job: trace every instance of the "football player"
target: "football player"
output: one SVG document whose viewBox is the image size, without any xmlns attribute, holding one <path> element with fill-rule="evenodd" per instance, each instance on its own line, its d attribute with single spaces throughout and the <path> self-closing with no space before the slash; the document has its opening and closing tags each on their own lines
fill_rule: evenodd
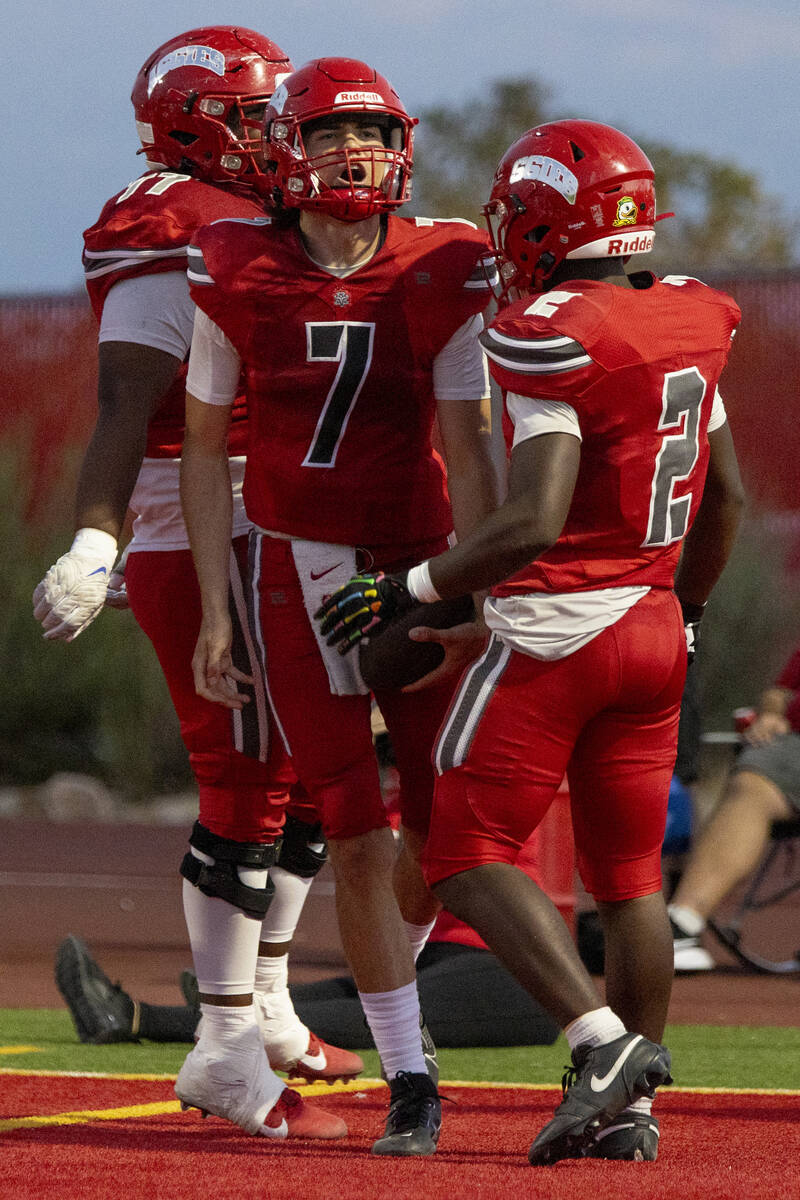
<svg viewBox="0 0 800 1200">
<path fill-rule="evenodd" d="M 422 879 L 418 858 L 426 835 L 433 788 L 430 749 L 451 693 L 451 682 L 437 682 L 413 697 L 396 690 L 376 695 L 396 752 L 402 792 L 403 845 L 397 865 L 372 746 L 369 693 L 354 662 L 328 650 L 311 620 L 322 599 L 361 566 L 388 561 L 399 569 L 446 546 L 452 527 L 462 537 L 496 502 L 496 474 L 490 453 L 489 384 L 478 338 L 489 294 L 487 239 L 469 223 L 403 219 L 393 214 L 410 196 L 413 122 L 387 80 L 361 61 L 326 57 L 306 64 L 277 88 L 266 113 L 265 168 L 277 214 L 258 221 L 221 221 L 199 232 L 189 254 L 189 276 L 198 308 L 187 382 L 187 429 L 181 473 L 184 508 L 203 598 L 203 623 L 195 657 L 195 679 L 201 696 L 240 708 L 226 599 L 230 508 L 226 448 L 240 370 L 246 372 L 250 435 L 244 486 L 246 509 L 257 530 L 250 541 L 255 627 L 269 665 L 270 698 L 295 770 L 320 812 L 336 877 L 336 897 L 343 942 L 392 1094 L 386 1133 L 373 1147 L 374 1154 L 425 1155 L 435 1152 L 440 1122 L 439 1098 L 422 1049 L 414 964 L 439 907 Z M 449 476 L 430 443 L 436 416 Z"/>
<path fill-rule="evenodd" d="M 492 634 L 485 654 L 463 677 L 435 747 L 436 796 L 425 860 L 426 877 L 449 910 L 469 924 L 565 1029 L 575 1067 L 561 1106 L 530 1147 L 533 1165 L 579 1156 L 653 1160 L 660 1132 L 650 1110 L 656 1085 L 669 1081 L 670 1053 L 661 1045 L 673 970 L 670 927 L 661 891 L 660 858 L 687 656 L 703 607 L 729 555 L 743 499 L 732 439 L 717 386 L 740 315 L 732 299 L 691 278 L 626 271 L 628 257 L 652 247 L 656 217 L 653 167 L 638 146 L 614 128 L 572 119 L 532 128 L 508 150 L 498 167 L 486 212 L 500 264 L 505 305 L 481 339 L 505 396 L 510 461 L 509 494 L 502 506 L 454 548 L 401 574 L 355 579 L 323 607 L 323 631 L 345 650 L 409 604 L 493 586 L 484 614 Z M 512 861 L 544 814 L 567 772 L 578 861 L 584 884 L 596 900 L 606 934 L 607 1006 L 603 1006 L 555 907 Z"/>
<path fill-rule="evenodd" d="M 197 227 L 224 217 L 247 219 L 262 214 L 260 144 L 266 102 L 293 67 L 284 52 L 266 37 L 245 28 L 217 26 L 192 30 L 169 40 L 150 55 L 134 80 L 132 99 L 146 171 L 108 201 L 85 237 L 84 262 L 88 292 L 99 323 L 99 415 L 78 482 L 76 533 L 72 547 L 49 571 L 34 593 L 35 612 L 48 637 L 72 641 L 95 619 L 103 605 L 128 504 L 136 515 L 124 576 L 131 609 L 157 651 L 178 715 L 199 791 L 199 814 L 183 864 L 185 912 L 204 1004 L 200 1048 L 211 1063 L 224 1052 L 236 1085 L 210 1073 L 178 1084 L 180 1098 L 267 1136 L 342 1136 L 344 1122 L 289 1093 L 255 1046 L 264 1046 L 274 1068 L 314 1079 L 357 1074 L 363 1065 L 358 1056 L 319 1043 L 293 1012 L 286 984 L 287 951 L 307 890 L 326 855 L 317 817 L 299 794 L 283 829 L 287 795 L 293 779 L 280 739 L 270 735 L 267 701 L 247 618 L 244 573 L 249 525 L 240 496 L 248 422 L 239 388 L 226 453 L 235 515 L 226 550 L 231 569 L 230 603 L 236 630 L 236 659 L 252 680 L 248 710 L 231 714 L 195 695 L 190 664 L 200 620 L 199 596 L 179 500 L 179 459 L 183 437 L 185 373 L 194 315 L 186 275 L 186 247 Z M 59 980 L 87 1041 L 107 1037 L 105 1000 L 74 941 L 59 967 Z M 143 1025 L 121 1031 L 132 1037 L 159 1033 Z"/>
</svg>

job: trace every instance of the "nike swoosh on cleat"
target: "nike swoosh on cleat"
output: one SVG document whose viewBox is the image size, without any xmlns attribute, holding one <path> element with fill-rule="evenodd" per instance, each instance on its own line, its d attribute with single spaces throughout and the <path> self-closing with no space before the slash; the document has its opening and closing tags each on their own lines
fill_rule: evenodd
<svg viewBox="0 0 800 1200">
<path fill-rule="evenodd" d="M 592 1075 L 590 1082 L 591 1089 L 596 1092 L 604 1090 L 610 1085 L 619 1073 L 623 1065 L 638 1043 L 643 1040 L 642 1035 L 637 1035 L 637 1037 L 622 1051 L 613 1065 L 605 1076 L 599 1077 L 595 1074 Z"/>
<path fill-rule="evenodd" d="M 310 579 L 315 582 L 344 564 L 342 561 L 322 571 L 317 573 L 313 571 L 310 572 Z"/>
<path fill-rule="evenodd" d="M 318 1054 L 313 1056 L 308 1054 L 301 1056 L 297 1063 L 303 1065 L 309 1069 L 316 1070 L 321 1070 L 325 1068 L 327 1064 L 327 1060 L 324 1052 L 320 1051 Z"/>
</svg>

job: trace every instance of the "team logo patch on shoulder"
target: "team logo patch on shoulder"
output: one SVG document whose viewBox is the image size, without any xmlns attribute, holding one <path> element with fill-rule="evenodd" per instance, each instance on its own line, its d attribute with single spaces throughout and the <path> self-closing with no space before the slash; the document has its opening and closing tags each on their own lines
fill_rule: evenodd
<svg viewBox="0 0 800 1200">
<path fill-rule="evenodd" d="M 613 222 L 613 227 L 618 227 L 636 224 L 637 220 L 637 208 L 635 200 L 629 196 L 624 196 L 618 200 L 617 205 L 616 217 Z"/>
<path fill-rule="evenodd" d="M 148 95 L 152 92 L 157 83 L 171 71 L 178 68 L 191 65 L 207 69 L 221 77 L 225 74 L 225 58 L 222 52 L 212 47 L 199 45 L 188 45 L 177 48 L 163 57 L 151 68 L 148 78 Z"/>
<path fill-rule="evenodd" d="M 575 204 L 579 181 L 571 170 L 559 161 L 543 155 L 527 155 L 515 161 L 510 172 L 509 183 L 513 184 L 522 180 L 538 181 L 550 186 L 565 198 L 569 204 Z"/>
</svg>

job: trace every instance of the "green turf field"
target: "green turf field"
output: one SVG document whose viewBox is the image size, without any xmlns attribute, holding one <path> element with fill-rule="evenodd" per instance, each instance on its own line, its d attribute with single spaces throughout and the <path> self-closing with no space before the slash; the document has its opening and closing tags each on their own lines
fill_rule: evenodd
<svg viewBox="0 0 800 1200">
<path fill-rule="evenodd" d="M 800 1028 L 729 1026 L 669 1026 L 665 1039 L 673 1054 L 673 1073 L 677 1085 L 693 1087 L 796 1089 L 800 1086 L 797 1068 L 800 1057 Z M 151 1043 L 87 1046 L 79 1043 L 67 1011 L 0 1009 L 0 1067 L 13 1070 L 26 1069 L 168 1074 L 176 1074 L 187 1052 L 187 1045 Z M 559 1084 L 569 1054 L 563 1038 L 553 1046 L 439 1050 L 442 1080 L 459 1080 Z M 367 1075 L 380 1074 L 376 1052 L 363 1052 Z M 15 1046 L 32 1048 L 20 1053 L 8 1052 Z"/>
</svg>

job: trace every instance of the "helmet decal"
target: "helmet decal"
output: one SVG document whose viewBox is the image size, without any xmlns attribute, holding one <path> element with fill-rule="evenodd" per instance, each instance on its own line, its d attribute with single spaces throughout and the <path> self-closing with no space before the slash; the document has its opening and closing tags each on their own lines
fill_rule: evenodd
<svg viewBox="0 0 800 1200">
<path fill-rule="evenodd" d="M 148 77 L 148 95 L 152 93 L 154 87 L 172 70 L 190 65 L 207 69 L 222 77 L 225 73 L 225 59 L 224 54 L 210 46 L 194 45 L 188 45 L 173 50 L 167 54 L 151 68 Z"/>
<path fill-rule="evenodd" d="M 579 186 L 576 176 L 563 164 L 554 159 L 539 155 L 529 155 L 516 160 L 512 166 L 509 177 L 509 183 L 513 184 L 522 180 L 538 180 L 552 187 L 564 197 L 569 204 L 574 204 Z"/>
<path fill-rule="evenodd" d="M 635 200 L 630 196 L 623 196 L 617 203 L 617 209 L 616 216 L 613 221 L 613 225 L 617 227 L 637 224 L 637 206 Z"/>
</svg>

